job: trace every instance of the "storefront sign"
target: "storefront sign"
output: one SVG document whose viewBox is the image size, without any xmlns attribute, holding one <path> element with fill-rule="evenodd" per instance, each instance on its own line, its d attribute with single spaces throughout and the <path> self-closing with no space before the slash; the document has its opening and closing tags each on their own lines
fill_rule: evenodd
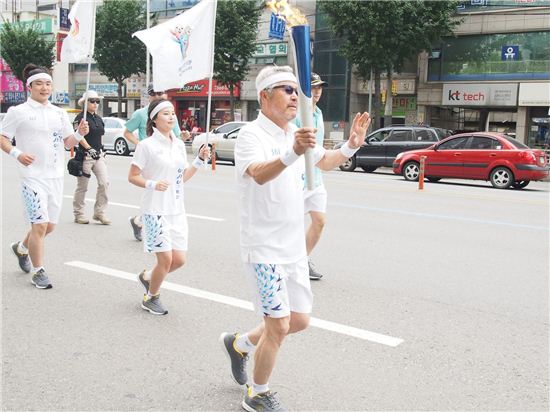
<svg viewBox="0 0 550 412">
<path fill-rule="evenodd" d="M 285 56 L 287 55 L 287 42 L 281 42 L 279 43 L 262 43 L 256 44 L 256 49 L 252 57 L 256 57 Z"/>
<path fill-rule="evenodd" d="M 23 21 L 12 23 L 22 27 L 26 29 L 30 28 L 32 25 L 38 31 L 42 34 L 49 34 L 53 33 L 52 26 L 52 19 L 41 19 L 37 20 L 33 20 Z M 2 26 L 0 24 L 0 29 Z"/>
<path fill-rule="evenodd" d="M 392 81 L 392 94 L 403 95 L 408 95 L 416 93 L 416 86 L 415 79 L 396 79 Z M 358 82 L 358 93 L 365 94 L 369 94 L 369 81 L 364 82 Z M 387 87 L 387 83 L 385 79 L 382 79 L 380 83 L 380 88 L 381 92 L 385 91 Z M 374 89 L 375 83 L 373 79 L 371 87 L 371 92 L 374 94 L 375 87 Z"/>
<path fill-rule="evenodd" d="M 146 89 L 145 78 L 132 77 L 126 80 L 126 96 L 130 98 L 140 98 L 143 90 Z"/>
<path fill-rule="evenodd" d="M 550 106 L 550 82 L 545 83 L 521 83 L 519 93 L 519 99 L 518 106 Z"/>
<path fill-rule="evenodd" d="M 276 39 L 283 39 L 285 31 L 285 27 L 286 25 L 285 20 L 274 13 L 272 13 L 270 19 L 270 25 L 268 37 Z"/>
<path fill-rule="evenodd" d="M 416 113 L 417 106 L 416 101 L 416 97 L 409 97 L 397 96 L 392 98 L 392 117 L 406 117 L 406 113 L 412 112 Z"/>
<path fill-rule="evenodd" d="M 60 91 L 58 92 L 53 92 L 49 100 L 54 104 L 67 104 L 67 106 L 70 102 L 69 94 L 68 91 Z"/>
<path fill-rule="evenodd" d="M 2 92 L 3 97 L 2 101 L 4 102 L 2 103 L 21 103 L 25 101 L 26 97 L 25 92 Z"/>
<path fill-rule="evenodd" d="M 69 13 L 70 10 L 66 8 L 60 8 L 59 11 L 59 26 L 60 30 L 69 31 L 70 31 L 71 25 L 70 21 L 68 17 Z"/>
<path fill-rule="evenodd" d="M 0 91 L 5 92 L 23 92 L 25 91 L 23 83 L 19 80 L 16 77 L 11 71 L 5 71 L 1 73 L 0 82 Z"/>
<path fill-rule="evenodd" d="M 203 80 L 199 81 L 186 84 L 183 88 L 178 91 L 174 92 L 169 92 L 168 95 L 172 97 L 198 97 L 200 96 L 207 97 L 208 93 L 208 80 Z M 229 97 L 230 93 L 229 88 L 215 81 L 214 81 L 212 85 L 212 97 Z M 234 88 L 234 97 L 239 97 L 240 95 L 239 85 L 237 84 Z"/>
<path fill-rule="evenodd" d="M 511 106 L 515 107 L 517 103 L 517 94 L 518 84 L 443 84 L 442 104 L 450 106 Z"/>
<path fill-rule="evenodd" d="M 109 97 L 118 97 L 118 88 L 117 84 L 107 83 L 109 84 L 90 84 L 89 89 L 97 92 L 100 96 Z M 77 97 L 81 97 L 85 91 L 86 87 L 86 84 L 75 84 L 75 94 Z"/>
</svg>

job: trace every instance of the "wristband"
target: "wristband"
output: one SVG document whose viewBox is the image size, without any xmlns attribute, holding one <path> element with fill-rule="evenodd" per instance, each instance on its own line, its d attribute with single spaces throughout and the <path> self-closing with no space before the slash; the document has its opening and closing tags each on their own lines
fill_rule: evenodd
<svg viewBox="0 0 550 412">
<path fill-rule="evenodd" d="M 280 159 L 283 164 L 288 167 L 289 166 L 293 164 L 299 157 L 294 151 L 291 147 L 284 155 L 282 155 Z"/>
<path fill-rule="evenodd" d="M 85 137 L 83 136 L 77 131 L 75 131 L 74 136 L 78 143 L 79 142 Z"/>
<path fill-rule="evenodd" d="M 193 160 L 192 165 L 192 166 L 198 169 L 203 166 L 204 166 L 205 162 L 204 160 L 200 159 L 200 157 L 198 156 Z"/>
<path fill-rule="evenodd" d="M 158 182 L 153 180 L 146 180 L 145 184 L 145 188 L 149 190 L 155 190 L 156 186 Z"/>
<path fill-rule="evenodd" d="M 14 147 L 10 150 L 9 155 L 16 159 L 23 153 L 21 150 L 15 147 Z"/>
<path fill-rule="evenodd" d="M 351 158 L 359 149 L 360 148 L 356 148 L 354 149 L 350 148 L 348 142 L 346 141 L 343 146 L 341 146 L 339 150 L 340 150 L 341 154 L 347 158 Z"/>
</svg>

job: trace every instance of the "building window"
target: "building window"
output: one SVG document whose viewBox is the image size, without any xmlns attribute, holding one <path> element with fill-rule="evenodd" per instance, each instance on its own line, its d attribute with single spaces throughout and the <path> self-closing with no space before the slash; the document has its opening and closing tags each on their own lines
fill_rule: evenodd
<svg viewBox="0 0 550 412">
<path fill-rule="evenodd" d="M 550 80 L 550 31 L 545 32 L 513 33 L 466 36 L 455 38 L 445 38 L 442 43 L 434 48 L 438 53 L 432 53 L 429 59 L 428 70 L 428 81 L 460 81 L 509 80 Z"/>
</svg>

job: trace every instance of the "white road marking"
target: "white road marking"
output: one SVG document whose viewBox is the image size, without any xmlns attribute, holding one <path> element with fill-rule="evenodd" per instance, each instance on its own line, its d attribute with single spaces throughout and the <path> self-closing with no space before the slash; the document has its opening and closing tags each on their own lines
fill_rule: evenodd
<svg viewBox="0 0 550 412">
<path fill-rule="evenodd" d="M 187 217 L 205 220 L 214 221 L 218 222 L 225 221 L 225 219 L 221 218 L 217 218 L 213 217 L 186 213 Z M 140 209 L 140 206 L 133 205 L 129 204 L 113 202 L 109 202 L 110 207 L 111 206 L 116 206 L 134 209 Z M 87 198 L 85 198 L 85 201 L 90 202 L 95 202 L 95 199 Z M 69 195 L 64 195 L 63 198 L 73 199 L 73 196 Z"/>
<path fill-rule="evenodd" d="M 388 346 L 392 347 L 396 347 L 405 340 L 333 322 L 311 317 L 310 325 L 318 328 Z M 162 286 L 163 289 L 169 290 L 187 295 L 220 303 L 251 311 L 253 311 L 253 304 L 247 301 L 194 288 L 189 287 L 174 283 L 165 281 Z M 136 282 L 137 282 L 137 275 L 135 274 L 81 261 L 64 262 L 67 265 L 98 273 Z"/>
</svg>

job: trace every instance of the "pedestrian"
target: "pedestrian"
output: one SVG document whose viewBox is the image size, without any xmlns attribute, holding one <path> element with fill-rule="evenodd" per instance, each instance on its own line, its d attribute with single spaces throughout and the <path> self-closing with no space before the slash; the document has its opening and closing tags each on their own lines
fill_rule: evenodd
<svg viewBox="0 0 550 412">
<path fill-rule="evenodd" d="M 307 179 L 304 182 L 304 212 L 310 215 L 311 223 L 306 232 L 306 248 L 308 257 L 309 277 L 312 280 L 320 280 L 323 276 L 316 268 L 311 260 L 310 256 L 313 250 L 319 241 L 326 222 L 327 192 L 324 186 L 322 172 L 318 167 L 314 167 L 314 176 L 313 189 L 309 191 Z M 324 145 L 324 123 L 322 111 L 317 105 L 321 97 L 323 91 L 323 87 L 328 86 L 327 82 L 322 80 L 320 76 L 315 73 L 311 73 L 311 89 L 313 109 L 313 125 L 316 130 L 316 144 L 320 146 Z M 294 121 L 298 127 L 302 126 L 301 118 L 297 117 Z"/>
<path fill-rule="evenodd" d="M 351 157 L 363 142 L 370 120 L 368 113 L 357 114 L 352 122 L 350 139 L 339 150 L 327 150 L 316 144 L 315 128 L 297 128 L 291 121 L 296 117 L 298 104 L 297 80 L 289 66 L 270 66 L 261 70 L 256 79 L 256 90 L 261 109 L 257 119 L 241 129 L 235 147 L 236 168 L 240 206 L 241 257 L 244 263 L 246 275 L 253 285 L 255 309 L 263 316 L 263 322 L 245 334 L 221 333 L 220 340 L 231 362 L 231 372 L 234 380 L 241 385 L 249 384 L 241 406 L 248 411 L 285 411 L 275 393 L 270 390 L 268 381 L 276 362 L 277 355 L 286 335 L 303 330 L 308 326 L 312 305 L 312 296 L 308 271 L 304 224 L 303 178 L 305 171 L 304 153 L 307 148 L 313 148 L 314 163 L 323 170 L 331 170 Z M 248 356 L 256 347 L 253 379 L 249 382 L 246 367 Z"/>
<path fill-rule="evenodd" d="M 93 147 L 100 156 L 93 157 L 87 154 L 81 143 L 76 150 L 76 158 L 83 159 L 83 176 L 77 177 L 77 186 L 74 193 L 73 200 L 73 204 L 74 222 L 80 224 L 88 224 L 89 220 L 84 216 L 85 204 L 85 197 L 92 171 L 96 177 L 98 185 L 94 207 L 93 219 L 104 225 L 109 225 L 112 223 L 105 213 L 108 203 L 108 188 L 109 184 L 106 164 L 105 153 L 102 143 L 102 138 L 105 132 L 105 128 L 103 120 L 97 113 L 100 102 L 104 96 L 99 96 L 97 92 L 90 90 L 85 92 L 78 102 L 79 106 L 84 107 L 86 98 L 88 103 L 87 108 L 86 120 L 89 126 L 89 133 L 84 137 L 91 147 Z M 75 118 L 73 125 L 80 123 L 84 116 L 84 112 L 80 112 Z"/>
<path fill-rule="evenodd" d="M 147 133 L 150 137 L 138 143 L 130 169 L 128 179 L 130 183 L 146 189 L 142 199 L 141 210 L 145 236 L 144 249 L 147 253 L 155 253 L 157 261 L 152 270 L 144 270 L 137 276 L 145 290 L 141 307 L 154 315 L 164 315 L 168 313 L 160 300 L 160 289 L 163 281 L 168 274 L 184 265 L 188 246 L 188 226 L 184 203 L 184 185 L 208 159 L 209 147 L 203 146 L 191 165 L 188 164 L 185 145 L 173 132 L 173 127 L 177 120 L 173 106 L 168 100 L 160 99 L 150 104 L 148 110 Z"/>
<path fill-rule="evenodd" d="M 65 163 L 64 146 L 68 148 L 72 147 L 80 142 L 91 156 L 96 156 L 97 152 L 87 143 L 83 136 L 89 133 L 87 121 L 80 121 L 77 133 L 73 130 L 66 111 L 53 105 L 48 99 L 52 92 L 52 78 L 47 69 L 33 64 L 28 64 L 23 70 L 24 79 L 30 95 L 26 102 L 9 109 L 2 124 L 1 141 L 1 149 L 17 160 L 21 184 L 21 188 L 26 216 L 31 226 L 23 240 L 11 244 L 11 248 L 18 260 L 19 266 L 24 272 L 32 274 L 31 283 L 40 289 L 50 289 L 52 285 L 43 265 L 45 236 L 53 231 L 59 219 L 63 196 L 63 187 Z M 17 147 L 12 147 L 10 140 L 17 136 Z"/>
<path fill-rule="evenodd" d="M 136 145 L 147 137 L 146 127 L 148 119 L 147 115 L 150 104 L 161 99 L 166 100 L 168 94 L 164 91 L 155 91 L 153 84 L 151 82 L 146 90 L 149 97 L 149 105 L 135 111 L 125 125 L 125 129 L 123 133 L 126 139 Z M 134 236 L 138 241 L 142 241 L 142 227 L 141 216 L 137 215 L 129 218 L 130 223 L 133 231 Z M 186 140 L 189 138 L 190 134 L 186 131 L 181 132 L 177 121 L 173 127 L 173 131 L 176 136 Z M 137 130 L 138 132 L 138 140 L 133 133 L 133 132 Z"/>
</svg>

